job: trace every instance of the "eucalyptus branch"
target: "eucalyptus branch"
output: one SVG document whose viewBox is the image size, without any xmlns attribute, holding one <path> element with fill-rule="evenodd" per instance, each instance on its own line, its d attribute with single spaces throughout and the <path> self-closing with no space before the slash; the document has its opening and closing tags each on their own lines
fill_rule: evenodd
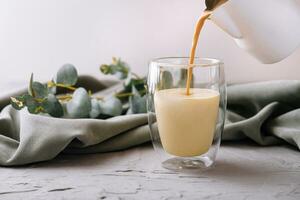
<svg viewBox="0 0 300 200">
<path fill-rule="evenodd" d="M 132 93 L 120 93 L 113 95 L 118 98 L 129 97 L 135 95 Z"/>
<path fill-rule="evenodd" d="M 93 96 L 92 90 L 80 87 L 76 88 L 75 86 L 78 80 L 78 76 L 76 68 L 70 64 L 63 65 L 58 71 L 52 80 L 44 84 L 33 80 L 33 73 L 31 76 L 29 84 L 28 93 L 26 94 L 15 97 L 11 97 L 11 104 L 15 109 L 20 110 L 26 107 L 28 111 L 33 114 L 45 113 L 51 116 L 56 117 L 81 118 L 98 118 L 110 116 L 111 117 L 118 116 L 126 113 L 142 113 L 146 112 L 146 104 L 145 95 L 146 91 L 144 86 L 145 82 L 145 79 L 132 72 L 127 64 L 120 59 L 114 58 L 112 64 L 104 64 L 100 66 L 100 70 L 103 74 L 114 75 L 124 82 L 124 87 L 122 91 L 111 96 Z M 61 88 L 70 90 L 70 93 L 56 95 L 56 88 Z M 121 104 L 129 102 L 129 110 L 123 110 L 127 108 Z"/>
<path fill-rule="evenodd" d="M 57 87 L 58 87 L 71 90 L 74 91 L 78 88 L 71 86 L 58 83 L 54 83 L 53 81 L 49 81 L 47 84 L 48 88 Z"/>
<path fill-rule="evenodd" d="M 57 99 L 61 101 L 68 101 L 72 99 L 72 95 L 68 94 L 64 95 L 57 96 Z"/>
<path fill-rule="evenodd" d="M 38 106 L 35 110 L 36 114 L 37 113 L 43 112 L 44 114 L 45 110 L 42 106 Z"/>
</svg>

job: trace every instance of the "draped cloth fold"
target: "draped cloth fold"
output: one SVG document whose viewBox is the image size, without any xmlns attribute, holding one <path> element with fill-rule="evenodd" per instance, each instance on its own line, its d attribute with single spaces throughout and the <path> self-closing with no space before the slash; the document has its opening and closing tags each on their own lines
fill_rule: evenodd
<svg viewBox="0 0 300 200">
<path fill-rule="evenodd" d="M 105 120 L 97 119 L 70 119 L 54 118 L 46 116 L 29 114 L 24 108 L 22 111 L 17 111 L 8 104 L 10 96 L 19 92 L 11 92 L 8 94 L 0 94 L 0 109 L 2 109 L 0 116 L 0 165 L 5 166 L 10 166 L 27 164 L 52 159 L 60 153 L 68 153 L 75 154 L 109 152 L 126 149 L 150 141 L 150 137 L 147 122 L 147 114 L 126 115 L 110 118 Z M 260 145 L 274 145 L 282 143 L 288 143 L 300 149 L 300 81 L 272 81 L 266 82 L 233 85 L 228 87 L 228 106 L 225 130 L 223 134 L 223 140 L 230 141 L 237 141 L 249 138 Z M 111 86 L 113 82 L 99 81 L 91 77 L 81 77 L 81 86 L 93 87 L 93 91 L 96 92 Z"/>
</svg>

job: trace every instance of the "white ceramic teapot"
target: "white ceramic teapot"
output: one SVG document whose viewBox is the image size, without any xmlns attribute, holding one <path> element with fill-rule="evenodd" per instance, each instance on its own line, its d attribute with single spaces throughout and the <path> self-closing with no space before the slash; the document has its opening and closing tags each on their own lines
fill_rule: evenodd
<svg viewBox="0 0 300 200">
<path fill-rule="evenodd" d="M 273 63 L 278 62 L 289 56 L 300 44 L 300 0 L 226 0 L 225 3 L 215 9 L 210 18 L 215 24 L 233 37 L 239 47 L 247 51 L 263 63 Z M 209 3 L 214 2 L 221 1 L 223 0 L 206 0 L 206 5 L 210 7 Z"/>
</svg>

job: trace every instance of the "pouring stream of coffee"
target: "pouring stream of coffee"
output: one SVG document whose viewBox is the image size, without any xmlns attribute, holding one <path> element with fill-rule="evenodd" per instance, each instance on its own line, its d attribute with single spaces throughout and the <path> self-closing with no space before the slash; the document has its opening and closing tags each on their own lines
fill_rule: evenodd
<svg viewBox="0 0 300 200">
<path fill-rule="evenodd" d="M 223 4 L 229 0 L 206 0 L 205 2 L 207 7 L 200 17 L 196 25 L 196 27 L 194 33 L 191 51 L 190 50 L 189 64 L 187 74 L 186 93 L 186 95 L 190 95 L 190 89 L 192 78 L 195 56 L 197 46 L 200 34 L 205 22 L 209 17 L 215 9 Z"/>
</svg>

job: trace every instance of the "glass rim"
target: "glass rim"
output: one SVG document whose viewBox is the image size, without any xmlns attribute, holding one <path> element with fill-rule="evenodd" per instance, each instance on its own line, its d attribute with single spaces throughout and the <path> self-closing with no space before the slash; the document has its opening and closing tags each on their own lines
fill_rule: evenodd
<svg viewBox="0 0 300 200">
<path fill-rule="evenodd" d="M 150 61 L 150 63 L 153 63 L 157 65 L 160 65 L 168 67 L 175 67 L 188 68 L 189 66 L 189 64 L 183 64 L 171 63 L 164 60 L 176 60 L 189 59 L 189 57 L 159 57 L 161 58 L 156 58 Z M 221 60 L 213 58 L 203 58 L 195 57 L 195 61 L 192 67 L 214 67 L 219 66 L 224 64 Z M 203 63 L 201 62 L 206 62 L 205 61 L 209 63 Z"/>
</svg>

